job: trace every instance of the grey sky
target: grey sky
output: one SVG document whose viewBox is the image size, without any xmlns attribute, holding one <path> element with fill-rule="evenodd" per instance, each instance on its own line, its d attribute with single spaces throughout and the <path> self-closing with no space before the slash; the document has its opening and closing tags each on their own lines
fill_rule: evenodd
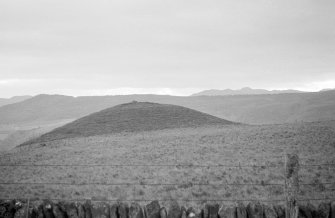
<svg viewBox="0 0 335 218">
<path fill-rule="evenodd" d="M 294 88 L 304 90 L 316 90 L 324 88 L 335 88 L 335 0 L 228 0 L 200 0 L 133 0 L 107 1 L 35 0 L 2 0 L 0 4 L 0 97 L 28 94 L 53 93 L 76 95 L 148 93 L 186 95 L 204 89 L 216 88 L 220 89 L 245 87 L 276 89 Z"/>
</svg>

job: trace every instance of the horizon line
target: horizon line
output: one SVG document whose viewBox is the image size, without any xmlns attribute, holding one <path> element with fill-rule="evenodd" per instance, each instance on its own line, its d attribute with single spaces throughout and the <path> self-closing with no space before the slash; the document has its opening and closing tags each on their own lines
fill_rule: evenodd
<svg viewBox="0 0 335 218">
<path fill-rule="evenodd" d="M 196 92 L 189 94 L 178 94 L 168 93 L 140 92 L 118 93 L 112 94 L 114 93 L 102 93 L 100 94 L 93 91 L 92 94 L 86 94 L 79 95 L 67 93 L 55 92 L 50 92 L 31 94 L 18 95 L 14 95 L 9 97 L 0 97 L 0 99 L 9 99 L 17 97 L 35 97 L 41 95 L 57 95 L 61 96 L 78 97 L 89 97 L 110 96 L 120 96 L 141 95 L 150 95 L 165 96 L 186 97 L 190 97 L 196 94 L 206 91 L 227 91 L 225 90 L 234 91 L 240 91 L 244 89 L 257 90 L 263 90 L 271 92 L 276 91 L 283 91 L 283 93 L 267 93 L 270 94 L 291 94 L 289 93 L 285 93 L 285 91 L 295 91 L 303 93 L 315 93 L 325 91 L 330 91 L 335 89 L 335 88 L 327 88 L 318 90 L 308 91 L 310 90 L 292 89 L 270 89 L 258 88 L 242 87 L 244 88 L 236 89 L 227 88 L 225 89 L 201 89 L 201 91 Z M 238 94 L 228 94 L 225 96 L 242 95 L 263 95 L 261 94 L 240 94 L 236 93 Z M 211 95 L 214 96 L 222 96 L 220 95 Z M 210 95 L 203 95 L 206 96 L 212 96 Z M 290 93 L 293 94 L 295 93 Z M 221 95 L 224 96 L 226 95 Z"/>
</svg>

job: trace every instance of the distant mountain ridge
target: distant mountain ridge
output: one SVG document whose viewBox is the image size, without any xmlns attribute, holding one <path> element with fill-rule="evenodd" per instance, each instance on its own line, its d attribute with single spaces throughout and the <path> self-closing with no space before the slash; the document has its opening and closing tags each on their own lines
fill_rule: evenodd
<svg viewBox="0 0 335 218">
<path fill-rule="evenodd" d="M 195 127 L 211 125 L 225 125 L 234 124 L 234 123 L 220 118 L 184 107 L 170 104 L 162 104 L 147 102 L 138 102 L 134 101 L 129 103 L 119 105 L 88 115 L 56 129 L 24 144 L 48 141 L 76 137 L 85 137 L 89 136 L 109 134 L 125 132 L 138 132 L 167 129 Z"/>
<path fill-rule="evenodd" d="M 10 98 L 0 98 L 0 107 L 6 105 L 15 103 L 26 100 L 32 97 L 33 96 L 26 95 L 24 96 L 14 96 Z"/>
<path fill-rule="evenodd" d="M 301 121 L 314 121 L 335 120 L 335 90 L 328 91 L 307 93 L 290 93 L 271 95 L 238 95 L 216 96 L 191 96 L 185 97 L 161 95 L 140 95 L 106 96 L 88 96 L 76 97 L 57 95 L 39 95 L 24 101 L 0 107 L 0 126 L 9 124 L 18 125 L 23 123 L 40 122 L 53 122 L 57 120 L 76 119 L 101 110 L 121 104 L 133 101 L 152 102 L 163 104 L 172 104 L 182 106 L 218 117 L 224 119 L 236 122 L 252 124 L 270 124 L 287 123 Z"/>
<path fill-rule="evenodd" d="M 271 94 L 275 94 L 294 93 L 303 93 L 303 91 L 288 89 L 290 90 L 271 90 L 271 91 L 264 89 L 253 89 L 248 87 L 244 87 L 244 88 L 236 90 L 229 89 L 219 90 L 217 89 L 205 90 L 198 93 L 192 94 L 192 96 L 216 96 L 235 95 L 252 95 Z"/>
</svg>

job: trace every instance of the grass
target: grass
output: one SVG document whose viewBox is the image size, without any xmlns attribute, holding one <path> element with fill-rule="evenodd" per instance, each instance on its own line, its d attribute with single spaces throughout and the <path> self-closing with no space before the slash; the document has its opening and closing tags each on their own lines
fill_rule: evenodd
<svg viewBox="0 0 335 218">
<path fill-rule="evenodd" d="M 126 185 L 0 185 L 0 197 L 27 197 L 76 199 L 81 198 L 132 199 L 164 199 L 169 198 L 207 200 L 205 199 L 284 199 L 284 188 L 280 186 L 266 186 L 271 183 L 283 183 L 285 153 L 297 152 L 301 158 L 301 164 L 319 164 L 329 162 L 335 163 L 335 121 L 323 122 L 252 126 L 242 125 L 211 126 L 192 128 L 169 129 L 135 133 L 121 133 L 109 135 L 82 137 L 52 141 L 43 146 L 38 143 L 17 148 L 3 154 L 1 164 L 13 163 L 18 164 L 127 164 L 133 164 L 137 166 L 110 167 L 106 166 L 68 167 L 63 166 L 35 167 L 1 167 L 1 182 L 64 182 L 73 184 L 96 183 L 136 183 L 136 186 Z M 301 182 L 313 184 L 301 186 L 301 198 L 334 197 L 334 191 L 328 191 L 335 188 L 335 184 L 325 185 L 320 183 L 335 182 L 335 166 L 330 167 L 301 167 L 299 173 Z M 156 165 L 170 164 L 185 164 L 194 166 L 177 166 L 147 167 L 139 165 Z M 196 165 L 218 165 L 216 164 L 236 165 L 241 167 L 200 167 Z M 224 183 L 234 184 L 247 183 L 256 183 L 262 185 L 256 186 L 229 186 Z M 176 183 L 176 185 L 149 186 L 148 183 Z M 262 167 L 242 167 L 253 164 L 264 166 Z M 202 202 L 188 202 L 191 206 Z M 196 185 L 200 183 L 214 185 Z"/>
</svg>

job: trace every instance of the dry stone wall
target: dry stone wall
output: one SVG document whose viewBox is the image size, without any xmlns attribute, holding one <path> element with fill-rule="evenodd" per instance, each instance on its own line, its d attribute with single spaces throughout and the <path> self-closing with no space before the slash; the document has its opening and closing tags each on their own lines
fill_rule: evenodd
<svg viewBox="0 0 335 218">
<path fill-rule="evenodd" d="M 0 218 L 285 218 L 285 208 L 281 205 L 265 205 L 258 203 L 250 203 L 246 205 L 239 203 L 234 206 L 229 205 L 209 204 L 205 204 L 202 209 L 190 208 L 186 208 L 180 205 L 175 201 L 170 202 L 167 208 L 161 206 L 157 200 L 144 205 L 139 204 L 134 202 L 130 204 L 119 202 L 115 203 L 90 201 L 80 202 L 73 202 L 61 201 L 55 202 L 48 200 L 38 201 L 18 200 L 8 200 L 6 201 L 0 201 Z M 326 203 L 322 203 L 317 206 L 309 204 L 299 206 L 298 218 L 335 218 L 335 202 L 330 202 Z"/>
</svg>

